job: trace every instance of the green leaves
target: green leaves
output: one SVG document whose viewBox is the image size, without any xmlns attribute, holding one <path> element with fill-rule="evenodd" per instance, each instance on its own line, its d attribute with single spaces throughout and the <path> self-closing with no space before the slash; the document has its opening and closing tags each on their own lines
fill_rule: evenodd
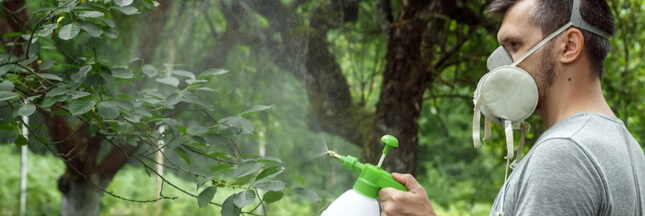
<svg viewBox="0 0 645 216">
<path fill-rule="evenodd" d="M 214 76 L 224 74 L 229 72 L 230 71 L 226 70 L 215 68 L 211 68 L 213 69 L 208 69 L 199 74 L 198 78 L 196 79 L 201 79 L 206 78 L 210 76 Z"/>
<path fill-rule="evenodd" d="M 272 203 L 279 200 L 283 197 L 283 192 L 279 191 L 268 191 L 270 192 L 266 192 L 263 196 L 263 200 L 268 204 Z"/>
<path fill-rule="evenodd" d="M 207 132 L 209 130 L 205 127 L 196 125 L 193 125 L 186 128 L 186 132 L 189 134 L 194 135 L 200 135 Z"/>
<path fill-rule="evenodd" d="M 271 109 L 271 106 L 260 105 L 256 105 L 256 106 L 249 107 L 243 110 L 239 115 L 240 116 L 242 116 L 251 113 L 265 110 L 270 109 Z"/>
<path fill-rule="evenodd" d="M 197 198 L 198 200 L 198 204 L 199 208 L 202 208 L 208 205 L 213 198 L 216 193 L 217 189 L 217 186 L 210 186 L 205 189 L 199 194 Z"/>
<path fill-rule="evenodd" d="M 184 150 L 180 148 L 174 148 L 174 151 L 189 165 L 191 165 L 191 160 L 190 158 Z"/>
<path fill-rule="evenodd" d="M 9 100 L 15 98 L 19 96 L 20 95 L 15 92 L 9 91 L 0 91 L 0 102 Z"/>
<path fill-rule="evenodd" d="M 56 75 L 52 74 L 39 74 L 39 76 L 45 79 L 58 81 L 62 81 L 63 79 L 60 77 Z"/>
<path fill-rule="evenodd" d="M 239 117 L 235 117 L 231 116 L 230 117 L 226 117 L 218 121 L 223 125 L 228 127 L 233 130 L 229 132 L 233 133 L 231 134 L 236 134 L 240 133 L 245 134 L 250 134 L 254 131 L 254 127 L 252 123 L 247 119 Z"/>
<path fill-rule="evenodd" d="M 46 24 L 42 26 L 40 30 L 35 33 L 37 36 L 44 37 L 48 36 L 52 34 L 54 29 L 55 29 L 59 26 L 56 24 Z"/>
<path fill-rule="evenodd" d="M 237 207 L 234 202 L 235 194 L 233 194 L 226 199 L 222 205 L 221 215 L 224 216 L 239 216 L 241 213 L 241 208 Z"/>
<path fill-rule="evenodd" d="M 261 163 L 255 161 L 249 160 L 251 161 L 247 161 L 239 165 L 234 172 L 234 178 L 237 178 L 242 177 L 248 175 L 257 171 L 261 168 Z"/>
<path fill-rule="evenodd" d="M 139 13 L 138 9 L 132 6 L 125 6 L 123 7 L 112 7 L 112 9 L 119 11 L 127 15 L 133 15 Z M 128 0 L 123 0 L 126 1 Z"/>
<path fill-rule="evenodd" d="M 80 30 L 80 25 L 77 23 L 70 23 L 72 24 L 68 24 L 62 27 L 58 35 L 59 35 L 59 38 L 65 40 L 69 40 L 73 38 L 79 34 Z"/>
<path fill-rule="evenodd" d="M 221 164 L 214 166 L 209 170 L 212 172 L 217 172 L 221 170 L 225 170 L 230 168 L 234 166 L 230 164 L 226 164 L 224 163 L 222 164 Z"/>
<path fill-rule="evenodd" d="M 167 97 L 164 103 L 165 106 L 170 107 L 174 106 L 175 105 L 180 102 L 183 95 L 182 95 L 178 93 L 174 93 Z"/>
<path fill-rule="evenodd" d="M 22 116 L 29 116 L 35 112 L 36 108 L 37 107 L 33 104 L 24 104 L 19 110 L 19 115 Z"/>
<path fill-rule="evenodd" d="M 79 23 L 80 27 L 93 37 L 100 37 L 104 32 L 103 30 L 97 27 L 94 23 L 86 21 L 80 21 Z"/>
<path fill-rule="evenodd" d="M 133 3 L 133 0 L 113 0 L 115 4 L 116 4 L 121 7 L 129 6 L 129 5 Z"/>
<path fill-rule="evenodd" d="M 119 109 L 114 102 L 108 101 L 103 101 L 98 104 L 98 112 L 101 117 L 108 119 L 113 119 L 117 118 L 120 114 L 120 110 Z"/>
<path fill-rule="evenodd" d="M 250 204 L 255 200 L 256 196 L 255 192 L 252 190 L 245 190 L 247 191 L 243 191 L 237 194 L 235 194 L 234 201 L 235 206 L 236 206 L 241 209 L 242 208 L 245 206 Z"/>
<path fill-rule="evenodd" d="M 104 13 L 97 11 L 82 11 L 78 13 L 78 16 L 82 18 L 92 18 L 103 17 L 104 15 Z"/>
<path fill-rule="evenodd" d="M 12 83 L 14 82 L 7 81 L 3 81 L 1 82 L 0 83 L 0 91 L 12 91 L 15 87 L 16 86 Z"/>
<path fill-rule="evenodd" d="M 10 65 L 6 65 L 0 66 L 0 75 L 2 75 L 6 73 L 11 70 L 12 70 L 17 66 L 13 65 L 9 64 Z"/>
<path fill-rule="evenodd" d="M 170 149 L 174 149 L 179 146 L 182 142 L 183 140 L 183 136 L 179 131 L 175 131 L 175 133 L 173 133 L 174 136 L 169 135 L 166 148 Z M 186 161 L 190 164 L 190 160 Z"/>
<path fill-rule="evenodd" d="M 77 83 L 81 83 L 85 81 L 88 72 L 91 71 L 92 67 L 93 66 L 88 65 L 88 66 L 81 67 L 79 70 L 79 72 L 72 74 L 71 79 L 73 82 Z"/>
<path fill-rule="evenodd" d="M 257 176 L 255 181 L 259 181 L 260 180 L 268 177 L 272 177 L 279 174 L 284 171 L 284 167 L 280 166 L 274 166 L 265 169 Z"/>
<path fill-rule="evenodd" d="M 174 70 L 173 69 L 172 74 L 179 76 L 186 77 L 186 78 L 195 79 L 195 75 L 191 72 L 183 70 Z"/>
<path fill-rule="evenodd" d="M 23 136 L 18 136 L 16 140 L 13 142 L 18 146 L 23 146 L 28 144 L 28 140 Z"/>
<path fill-rule="evenodd" d="M 83 114 L 88 112 L 92 110 L 96 104 L 96 102 L 92 100 L 88 99 L 79 99 L 81 100 L 76 100 L 71 102 L 68 107 L 69 110 L 71 114 L 75 116 Z"/>
<path fill-rule="evenodd" d="M 173 86 L 173 87 L 177 87 L 179 84 L 179 80 L 177 78 L 173 77 L 166 77 L 164 78 L 160 78 L 156 79 L 157 82 Z"/>
<path fill-rule="evenodd" d="M 41 71 L 42 70 L 48 70 L 53 66 L 56 61 L 53 59 L 47 59 L 49 60 L 44 60 L 39 66 Z"/>
<path fill-rule="evenodd" d="M 278 180 L 273 180 L 275 181 L 258 182 L 254 184 L 254 187 L 270 191 L 279 191 L 283 190 L 286 186 L 286 183 Z"/>
<path fill-rule="evenodd" d="M 216 68 L 199 71 L 194 68 L 201 68 L 202 61 L 188 61 L 192 65 L 164 64 L 158 68 L 147 60 L 136 59 L 128 61 L 128 41 L 142 41 L 144 37 L 137 34 L 120 35 L 119 30 L 128 31 L 136 28 L 141 20 L 125 16 L 139 13 L 143 7 L 152 9 L 160 4 L 152 0 L 99 0 L 91 1 L 57 0 L 44 2 L 42 6 L 35 10 L 36 5 L 30 5 L 25 9 L 39 14 L 33 17 L 34 23 L 40 23 L 34 34 L 42 39 L 29 43 L 5 44 L 9 46 L 21 46 L 25 50 L 29 46 L 29 56 L 14 56 L 6 51 L 0 51 L 0 62 L 14 61 L 18 63 L 0 66 L 0 102 L 10 104 L 0 114 L 9 117 L 0 116 L 0 126 L 18 116 L 30 116 L 41 110 L 89 124 L 87 134 L 93 137 L 104 139 L 97 158 L 97 163 L 108 160 L 112 145 L 102 145 L 109 141 L 119 145 L 134 146 L 162 144 L 167 153 L 173 154 L 171 158 L 183 166 L 182 159 L 188 164 L 210 158 L 199 167 L 210 168 L 212 176 L 200 176 L 196 191 L 198 208 L 203 208 L 215 201 L 222 204 L 222 215 L 240 215 L 242 208 L 260 202 L 270 203 L 281 199 L 287 183 L 280 181 L 269 181 L 286 170 L 279 160 L 264 160 L 259 156 L 250 156 L 243 150 L 224 148 L 236 140 L 234 135 L 254 133 L 254 121 L 242 117 L 260 111 L 269 110 L 271 106 L 258 105 L 235 111 L 237 104 L 220 106 L 212 104 L 230 90 L 226 82 L 231 82 L 239 77 L 217 76 L 228 74 L 228 70 Z M 7 125 L 8 129 L 0 128 L 0 132 L 12 132 L 8 135 L 0 134 L 0 140 L 21 145 L 27 144 L 27 140 L 18 136 L 19 124 Z M 225 201 L 214 198 L 218 191 L 218 187 L 225 187 L 228 197 Z M 30 33 L 12 32 L 5 36 L 26 38 Z M 37 62 L 41 71 L 33 75 L 30 63 Z M 46 125 L 32 124 L 30 129 L 45 129 Z M 221 118 L 222 108 L 233 116 Z M 210 115 L 220 119 L 204 119 L 199 115 Z M 125 43 L 113 44 L 111 38 L 117 38 Z M 122 25 L 114 22 L 132 21 L 131 25 Z M 156 148 L 152 147 L 140 150 L 151 152 Z M 263 189 L 264 196 L 258 194 L 257 189 Z M 158 132 L 161 126 L 165 127 L 165 132 Z M 201 158 L 198 154 L 211 156 Z M 190 113 L 194 110 L 205 111 Z M 124 36 L 136 38 L 118 38 Z"/>
<path fill-rule="evenodd" d="M 134 77 L 134 75 L 131 71 L 126 68 L 120 67 L 116 67 L 111 69 L 112 75 L 117 78 L 126 79 L 130 79 Z"/>
<path fill-rule="evenodd" d="M 153 77 L 157 75 L 158 73 L 157 69 L 154 66 L 150 65 L 144 65 L 142 69 L 142 71 L 145 75 L 149 77 Z"/>
</svg>

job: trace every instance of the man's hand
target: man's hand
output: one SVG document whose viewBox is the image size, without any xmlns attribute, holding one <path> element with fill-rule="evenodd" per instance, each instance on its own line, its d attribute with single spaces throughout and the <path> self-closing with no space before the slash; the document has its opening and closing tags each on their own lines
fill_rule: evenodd
<svg viewBox="0 0 645 216">
<path fill-rule="evenodd" d="M 424 189 L 411 174 L 405 174 L 393 173 L 392 175 L 399 183 L 404 184 L 408 191 L 406 192 L 391 188 L 382 188 L 379 192 L 379 197 L 381 200 L 381 205 L 382 211 L 381 216 L 415 215 L 432 216 L 437 216 L 428 197 Z"/>
</svg>

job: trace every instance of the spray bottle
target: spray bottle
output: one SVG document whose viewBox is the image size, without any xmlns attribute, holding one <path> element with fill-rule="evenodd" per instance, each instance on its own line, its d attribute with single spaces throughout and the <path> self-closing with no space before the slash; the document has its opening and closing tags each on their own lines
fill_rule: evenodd
<svg viewBox="0 0 645 216">
<path fill-rule="evenodd" d="M 320 216 L 376 216 L 380 215 L 379 204 L 377 200 L 379 190 L 385 187 L 389 187 L 404 191 L 408 191 L 405 187 L 393 178 L 391 174 L 385 171 L 380 168 L 390 147 L 398 147 L 398 141 L 393 135 L 384 135 L 381 139 L 385 144 L 381 158 L 377 166 L 367 163 L 364 164 L 357 161 L 356 157 L 348 156 L 342 156 L 332 151 L 328 151 L 328 155 L 341 161 L 344 167 L 353 171 L 359 175 L 352 189 L 348 190 L 335 200 Z"/>
</svg>

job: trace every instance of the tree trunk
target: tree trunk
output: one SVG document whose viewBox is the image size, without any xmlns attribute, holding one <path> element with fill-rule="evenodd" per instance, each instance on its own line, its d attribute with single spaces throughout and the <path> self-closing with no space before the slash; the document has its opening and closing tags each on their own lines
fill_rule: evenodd
<svg viewBox="0 0 645 216">
<path fill-rule="evenodd" d="M 61 215 L 64 216 L 87 215 L 99 215 L 100 211 L 100 204 L 102 196 L 102 191 L 85 179 L 77 179 L 77 180 L 69 182 L 67 190 L 63 195 L 61 202 Z M 104 189 L 112 179 L 100 179 L 95 175 L 91 178 L 98 185 Z"/>
<path fill-rule="evenodd" d="M 146 17 L 146 24 L 141 32 L 140 39 L 140 43 L 138 47 L 139 56 L 145 64 L 152 64 L 155 50 L 159 44 L 159 36 L 168 19 L 172 6 L 172 1 L 168 0 L 158 0 L 159 4 L 160 4 L 154 11 L 149 13 Z"/>
<path fill-rule="evenodd" d="M 29 26 L 25 29 L 24 28 L 26 23 L 24 23 L 28 20 L 27 13 L 25 7 L 25 0 L 15 0 L 9 1 L 2 2 L 2 8 L 4 11 L 4 15 L 3 20 L 0 20 L 0 35 L 4 35 L 10 32 L 21 32 L 24 30 L 26 32 L 30 31 Z M 19 57 L 24 54 L 26 50 L 23 50 L 23 46 L 18 45 L 16 46 L 10 46 L 6 45 L 14 42 L 15 38 L 11 37 L 2 37 L 0 40 L 5 46 L 5 51 Z M 37 72 L 39 71 L 39 66 L 34 60 L 30 65 L 33 70 Z M 17 39 L 20 44 L 21 43 L 27 42 L 22 37 Z"/>
<path fill-rule="evenodd" d="M 386 57 L 387 61 L 383 77 L 380 98 L 377 105 L 376 120 L 373 128 L 372 139 L 365 143 L 363 149 L 363 156 L 372 162 L 377 162 L 382 153 L 383 144 L 378 141 L 383 134 L 391 134 L 399 139 L 399 147 L 391 150 L 387 157 L 384 169 L 389 171 L 416 174 L 417 167 L 418 125 L 418 119 L 421 109 L 422 99 L 427 83 L 430 79 L 432 74 L 428 71 L 421 53 L 421 45 L 427 24 L 419 15 L 429 8 L 429 1 L 404 1 L 396 18 L 390 28 L 388 45 Z"/>
<path fill-rule="evenodd" d="M 112 145 L 107 143 L 101 143 L 102 139 L 97 136 L 92 137 L 88 132 L 88 126 L 84 124 L 72 127 L 68 122 L 65 116 L 61 116 L 54 114 L 55 108 L 51 113 L 47 113 L 41 110 L 41 113 L 45 120 L 53 142 L 60 142 L 56 146 L 62 159 L 67 161 L 66 172 L 58 179 L 58 187 L 63 195 L 61 206 L 61 215 L 98 215 L 102 192 L 98 187 L 105 189 L 109 183 L 120 168 L 124 166 L 128 159 L 125 153 L 118 148 L 112 148 L 102 161 L 97 161 L 101 145 Z M 71 128 L 76 128 L 76 132 Z"/>
</svg>

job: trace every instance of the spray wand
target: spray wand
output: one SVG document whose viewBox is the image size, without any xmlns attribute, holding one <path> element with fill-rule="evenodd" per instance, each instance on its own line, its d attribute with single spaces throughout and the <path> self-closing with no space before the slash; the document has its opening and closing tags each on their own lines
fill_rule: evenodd
<svg viewBox="0 0 645 216">
<path fill-rule="evenodd" d="M 358 162 L 357 158 L 349 155 L 347 156 L 342 156 L 337 153 L 332 151 L 328 151 L 328 155 L 333 158 L 339 159 L 343 164 L 344 167 L 353 171 L 359 175 L 359 176 L 353 187 L 358 192 L 368 197 L 376 199 L 378 196 L 378 192 L 381 188 L 388 187 L 394 188 L 403 191 L 407 191 L 404 185 L 395 180 L 390 173 L 383 170 L 380 167 L 391 147 L 398 147 L 398 141 L 393 135 L 385 135 L 380 140 L 385 143 L 382 155 L 377 166 L 365 162 L 365 164 Z"/>
</svg>

